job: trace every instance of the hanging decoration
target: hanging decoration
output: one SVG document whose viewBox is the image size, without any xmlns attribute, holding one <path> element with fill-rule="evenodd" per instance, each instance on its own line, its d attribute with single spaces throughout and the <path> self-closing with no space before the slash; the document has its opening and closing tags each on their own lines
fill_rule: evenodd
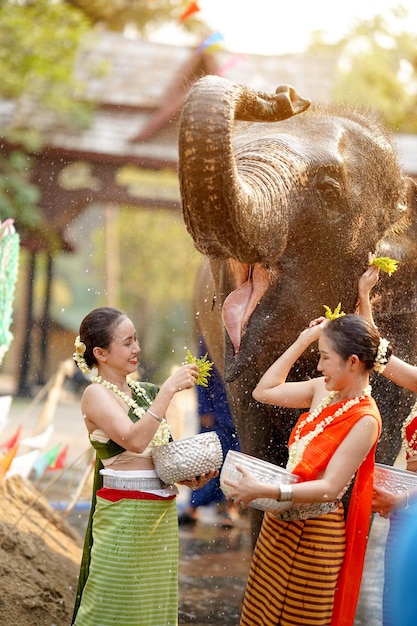
<svg viewBox="0 0 417 626">
<path fill-rule="evenodd" d="M 2 364 L 4 357 L 10 346 L 13 336 L 10 330 L 12 320 L 13 304 L 18 271 L 18 267 L 20 243 L 20 237 L 15 231 L 13 219 L 7 219 L 0 223 L 0 365 Z"/>
</svg>

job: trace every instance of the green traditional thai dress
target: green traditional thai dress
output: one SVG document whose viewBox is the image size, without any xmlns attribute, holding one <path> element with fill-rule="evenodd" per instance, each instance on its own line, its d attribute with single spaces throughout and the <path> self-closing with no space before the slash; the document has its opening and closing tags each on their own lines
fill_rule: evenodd
<svg viewBox="0 0 417 626">
<path fill-rule="evenodd" d="M 103 467 L 102 460 L 124 452 L 122 447 L 110 440 L 106 443 L 91 442 L 96 449 L 96 459 L 92 503 L 85 541 L 72 625 L 77 626 L 176 626 L 178 622 L 178 525 L 175 495 L 164 497 L 143 491 L 125 491 L 102 488 L 102 478 L 99 472 Z M 140 383 L 141 388 L 146 392 L 147 399 L 131 391 L 139 407 L 147 408 L 158 393 L 158 387 L 150 383 Z M 131 409 L 128 416 L 135 423 L 138 419 Z"/>
</svg>

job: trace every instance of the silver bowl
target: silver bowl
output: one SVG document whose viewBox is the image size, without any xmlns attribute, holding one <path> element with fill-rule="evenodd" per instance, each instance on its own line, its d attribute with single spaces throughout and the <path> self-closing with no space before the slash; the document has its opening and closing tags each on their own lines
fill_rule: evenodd
<svg viewBox="0 0 417 626">
<path fill-rule="evenodd" d="M 163 445 L 154 448 L 152 454 L 154 464 L 157 475 L 167 484 L 188 480 L 210 471 L 219 469 L 223 461 L 223 453 L 221 443 L 218 435 L 213 431 L 202 433 Z"/>
<path fill-rule="evenodd" d="M 263 460 L 240 452 L 232 451 L 228 451 L 223 466 L 220 476 L 220 487 L 227 498 L 232 488 L 225 484 L 224 480 L 237 481 L 243 476 L 235 467 L 240 466 L 249 472 L 258 480 L 266 484 L 274 485 L 287 484 L 292 484 L 298 482 L 299 478 L 281 467 Z M 257 509 L 267 511 L 282 512 L 293 506 L 291 502 L 281 502 L 273 499 L 265 498 L 256 498 L 249 503 L 250 506 Z"/>
<path fill-rule="evenodd" d="M 375 463 L 374 484 L 377 486 L 393 493 L 399 493 L 417 487 L 417 473 L 383 464 Z"/>
</svg>

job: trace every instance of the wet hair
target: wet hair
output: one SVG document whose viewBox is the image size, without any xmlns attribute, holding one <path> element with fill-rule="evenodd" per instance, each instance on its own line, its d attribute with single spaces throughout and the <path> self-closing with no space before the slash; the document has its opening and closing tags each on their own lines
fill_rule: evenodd
<svg viewBox="0 0 417 626">
<path fill-rule="evenodd" d="M 113 334 L 115 329 L 124 318 L 126 318 L 126 314 L 121 310 L 110 307 L 102 307 L 93 310 L 82 320 L 79 333 L 80 339 L 86 346 L 86 350 L 83 356 L 89 368 L 93 368 L 97 363 L 93 351 L 96 346 L 107 350 L 113 340 Z"/>
<path fill-rule="evenodd" d="M 376 327 L 366 319 L 358 315 L 349 314 L 333 320 L 326 326 L 323 332 L 330 340 L 335 351 L 345 360 L 354 354 L 363 362 L 367 370 L 371 370 L 375 367 L 375 362 L 381 337 Z M 386 351 L 386 358 L 388 361 L 392 353 L 392 348 L 390 343 Z"/>
</svg>

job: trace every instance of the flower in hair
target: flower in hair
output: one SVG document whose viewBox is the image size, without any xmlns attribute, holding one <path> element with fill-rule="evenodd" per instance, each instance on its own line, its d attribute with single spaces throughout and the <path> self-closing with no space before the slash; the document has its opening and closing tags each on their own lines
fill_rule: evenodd
<svg viewBox="0 0 417 626">
<path fill-rule="evenodd" d="M 379 373 L 382 374 L 388 361 L 387 354 L 387 350 L 389 345 L 389 341 L 385 338 L 381 337 L 379 343 L 376 356 L 374 362 L 374 370 Z"/>
<path fill-rule="evenodd" d="M 85 350 L 86 352 L 86 347 L 85 343 L 80 340 L 80 336 L 78 335 L 75 340 L 74 347 L 75 345 L 75 351 L 73 354 L 73 359 L 82 373 L 90 375 L 91 371 L 85 360 L 84 356 Z"/>
<path fill-rule="evenodd" d="M 337 306 L 333 312 L 332 311 L 327 305 L 323 305 L 326 311 L 325 314 L 325 318 L 330 320 L 331 321 L 336 319 L 345 315 L 345 314 L 341 309 L 341 303 L 339 302 Z"/>
</svg>

